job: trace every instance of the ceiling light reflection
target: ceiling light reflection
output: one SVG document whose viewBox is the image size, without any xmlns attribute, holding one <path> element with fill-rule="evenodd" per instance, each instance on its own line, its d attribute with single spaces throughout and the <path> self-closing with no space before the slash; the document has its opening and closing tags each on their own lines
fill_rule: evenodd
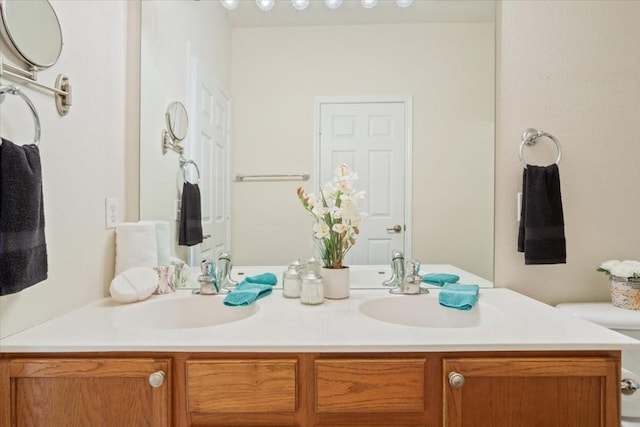
<svg viewBox="0 0 640 427">
<path fill-rule="evenodd" d="M 275 2 L 275 0 L 256 0 L 256 3 L 259 9 L 263 11 L 267 11 L 271 10 L 274 6 Z"/>
<path fill-rule="evenodd" d="M 365 8 L 369 9 L 375 7 L 377 3 L 377 0 L 361 0 L 361 5 Z"/>
<path fill-rule="evenodd" d="M 336 9 L 342 4 L 342 0 L 325 0 L 325 5 L 330 9 Z"/>
<path fill-rule="evenodd" d="M 221 4 L 228 10 L 233 10 L 237 8 L 239 4 L 239 0 L 220 0 Z"/>
<path fill-rule="evenodd" d="M 306 9 L 309 5 L 309 0 L 291 0 L 293 8 L 300 11 Z"/>
</svg>

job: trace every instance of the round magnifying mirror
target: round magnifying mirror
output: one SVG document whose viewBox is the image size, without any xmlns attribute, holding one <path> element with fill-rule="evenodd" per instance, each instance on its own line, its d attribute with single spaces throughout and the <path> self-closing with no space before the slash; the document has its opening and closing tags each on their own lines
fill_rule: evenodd
<svg viewBox="0 0 640 427">
<path fill-rule="evenodd" d="M 63 43 L 60 25 L 56 13 L 48 0 L 0 0 L 0 15 L 2 23 L 2 33 L 10 48 L 23 60 L 35 67 L 41 69 L 47 68 L 55 64 L 60 55 Z"/>
<path fill-rule="evenodd" d="M 177 141 L 181 141 L 186 137 L 188 129 L 188 115 L 185 106 L 180 102 L 176 101 L 169 104 L 166 114 L 167 126 L 172 139 Z"/>
</svg>

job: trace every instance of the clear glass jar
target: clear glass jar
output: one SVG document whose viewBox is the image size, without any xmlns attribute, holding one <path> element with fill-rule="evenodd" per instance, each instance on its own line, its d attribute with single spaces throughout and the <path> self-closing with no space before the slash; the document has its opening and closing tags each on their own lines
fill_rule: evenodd
<svg viewBox="0 0 640 427">
<path fill-rule="evenodd" d="M 289 298 L 299 298 L 301 293 L 301 285 L 302 281 L 301 276 L 297 269 L 293 266 L 289 266 L 289 269 L 283 273 L 283 296 Z"/>
<path fill-rule="evenodd" d="M 306 273 L 303 277 L 301 285 L 300 300 L 301 303 L 307 305 L 316 305 L 324 303 L 324 285 L 321 277 L 313 271 Z"/>
</svg>

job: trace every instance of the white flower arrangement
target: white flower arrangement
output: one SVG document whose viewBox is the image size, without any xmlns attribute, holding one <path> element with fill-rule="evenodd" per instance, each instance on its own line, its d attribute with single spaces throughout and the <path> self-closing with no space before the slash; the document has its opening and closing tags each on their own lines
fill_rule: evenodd
<svg viewBox="0 0 640 427">
<path fill-rule="evenodd" d="M 601 264 L 597 271 L 602 272 L 608 275 L 614 276 L 626 279 L 640 279 L 640 261 L 630 260 L 621 261 L 617 260 L 609 260 Z"/>
<path fill-rule="evenodd" d="M 341 164 L 337 169 L 333 180 L 326 184 L 318 196 L 312 193 L 307 194 L 301 187 L 297 189 L 297 195 L 303 206 L 316 220 L 313 226 L 314 237 L 319 246 L 320 252 L 324 267 L 338 269 L 343 267 L 344 257 L 355 243 L 355 235 L 359 234 L 359 225 L 366 214 L 358 210 L 358 203 L 366 198 L 366 193 L 362 191 L 356 191 L 353 187 L 353 182 L 358 179 L 357 173 L 351 171 L 346 164 Z"/>
</svg>

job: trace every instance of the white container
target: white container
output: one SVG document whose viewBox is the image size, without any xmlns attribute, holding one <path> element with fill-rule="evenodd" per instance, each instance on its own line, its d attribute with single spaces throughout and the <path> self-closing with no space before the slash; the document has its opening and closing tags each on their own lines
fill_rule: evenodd
<svg viewBox="0 0 640 427">
<path fill-rule="evenodd" d="M 303 276 L 301 285 L 300 302 L 306 305 L 316 305 L 324 303 L 324 286 L 322 278 L 313 272 L 309 272 Z"/>
<path fill-rule="evenodd" d="M 283 273 L 283 296 L 289 298 L 299 298 L 301 293 L 301 286 L 302 280 L 299 272 L 294 268 L 290 266 L 288 270 Z"/>
</svg>

